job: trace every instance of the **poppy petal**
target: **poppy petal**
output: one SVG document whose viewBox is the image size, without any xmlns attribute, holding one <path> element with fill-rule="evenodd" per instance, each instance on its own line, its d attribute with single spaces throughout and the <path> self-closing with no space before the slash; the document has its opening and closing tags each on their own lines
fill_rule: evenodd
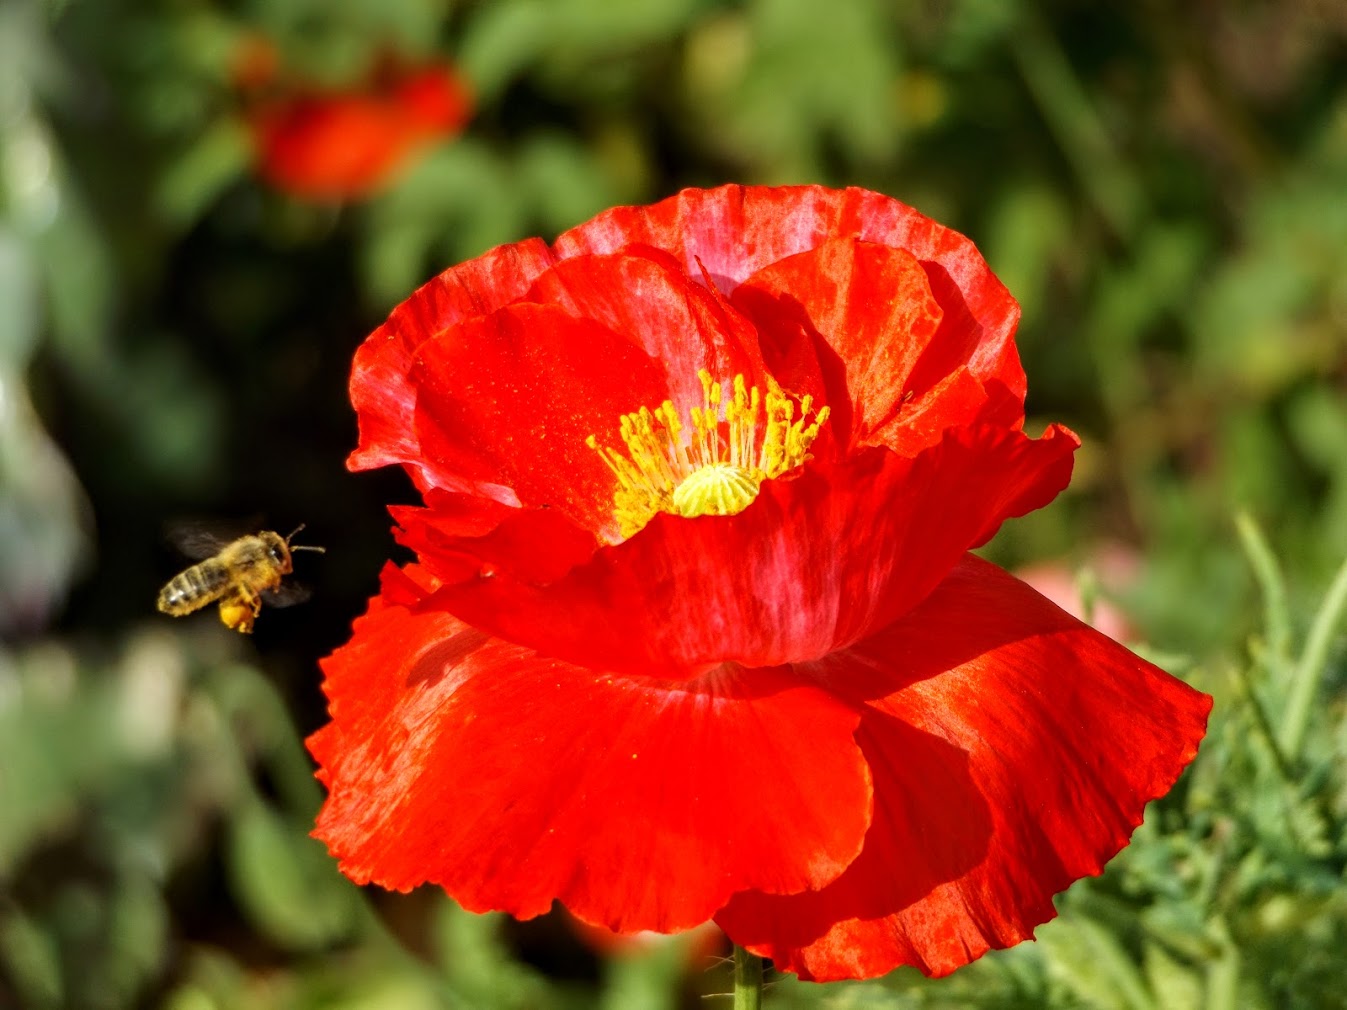
<svg viewBox="0 0 1347 1010">
<path fill-rule="evenodd" d="M 1166 792 L 1195 755 L 1212 701 L 1077 620 L 999 568 L 969 555 L 924 603 L 875 637 L 815 665 L 812 673 L 831 691 L 867 707 L 858 736 L 875 778 L 875 814 L 863 853 L 840 879 L 818 892 L 793 896 L 737 895 L 716 919 L 733 939 L 805 979 L 876 977 L 903 963 L 943 976 L 987 951 L 1029 939 L 1035 926 L 1055 916 L 1051 897 L 1080 877 L 1097 874 L 1140 824 L 1146 803 Z"/>
<path fill-rule="evenodd" d="M 608 430 L 621 415 L 665 399 L 668 383 L 664 367 L 631 342 L 592 320 L 575 318 L 555 306 L 517 303 L 461 323 L 419 347 L 408 377 L 419 394 L 414 415 L 423 474 L 438 488 L 488 494 L 496 487 L 509 488 L 519 505 L 555 507 L 582 526 L 616 540 L 620 536 L 611 506 L 614 477 L 600 455 L 585 443 L 590 435 Z"/>
<path fill-rule="evenodd" d="M 427 572 L 442 584 L 507 576 L 532 584 L 547 584 L 556 581 L 591 557 L 599 545 L 593 534 L 580 528 L 555 509 L 517 509 L 490 503 L 478 507 L 479 497 L 431 493 L 428 508 L 400 507 L 390 510 L 399 526 L 394 530 L 396 541 L 416 552 Z"/>
<path fill-rule="evenodd" d="M 427 339 L 460 322 L 489 313 L 521 296 L 539 274 L 552 265 L 553 257 L 544 242 L 534 239 L 499 247 L 446 271 L 429 281 L 393 310 L 387 320 L 364 341 L 355 353 L 349 393 L 359 421 L 359 443 L 346 462 L 351 470 L 372 469 L 391 464 L 403 464 L 421 491 L 435 486 L 422 457 L 413 422 L 417 391 L 409 379 L 416 349 Z"/>
<path fill-rule="evenodd" d="M 735 289 L 730 300 L 754 321 L 761 334 L 766 355 L 777 379 L 792 389 L 799 389 L 785 369 L 791 361 L 808 357 L 792 349 L 797 343 L 813 349 L 825 389 L 803 389 L 831 407 L 830 422 L 846 449 L 869 444 L 869 435 L 900 410 L 915 361 L 939 330 L 943 312 L 934 299 L 922 267 L 909 253 L 845 237 L 765 266 Z"/>
<path fill-rule="evenodd" d="M 671 386 L 666 394 L 647 406 L 654 407 L 667 398 L 684 414 L 689 406 L 702 406 L 703 388 L 697 374 L 703 369 L 726 384 L 742 373 L 748 384 L 765 388 L 765 368 L 754 327 L 712 291 L 683 272 L 679 263 L 667 254 L 652 248 L 626 250 L 622 255 L 582 256 L 563 261 L 539 278 L 526 297 L 531 301 L 558 306 L 576 317 L 593 320 L 613 332 L 624 336 L 665 365 Z"/>
<path fill-rule="evenodd" d="M 527 557 L 512 562 L 497 539 L 456 538 L 429 546 L 421 559 L 438 572 L 462 571 L 462 577 L 436 593 L 435 603 L 493 634 L 574 663 L 610 670 L 688 679 L 729 660 L 753 667 L 811 660 L 863 638 L 915 605 L 936 586 L 969 547 L 987 540 L 1003 520 L 1046 504 L 1068 483 L 1076 438 L 1056 426 L 1036 441 L 1020 433 L 984 427 L 953 431 L 939 444 L 911 459 L 880 449 L 867 450 L 843 462 L 808 466 L 793 479 L 766 482 L 752 505 L 738 515 L 685 519 L 661 513 L 628 541 L 600 550 L 584 563 L 580 549 L 570 554 L 577 567 L 550 584 L 531 583 L 521 575 L 534 564 Z M 445 547 L 490 564 L 492 577 L 479 578 L 481 566 L 462 557 L 438 558 L 432 552 Z"/>
<path fill-rule="evenodd" d="M 519 507 L 476 495 L 430 489 L 424 495 L 429 507 L 389 505 L 390 516 L 403 528 L 414 527 L 428 521 L 428 517 L 433 515 L 434 526 L 439 533 L 455 536 L 480 537 L 490 533 L 509 517 L 518 514 Z"/>
<path fill-rule="evenodd" d="M 870 820 L 870 776 L 853 737 L 860 717 L 852 707 L 783 670 L 722 670 L 693 684 L 677 685 L 580 669 L 490 637 L 442 612 L 415 611 L 393 602 L 414 595 L 419 574 L 389 570 L 382 598 L 356 623 L 352 640 L 323 662 L 332 722 L 308 740 L 329 793 L 315 830 L 353 880 L 404 890 L 426 881 L 438 884 L 470 911 L 503 910 L 523 919 L 539 915 L 558 899 L 582 919 L 621 932 L 682 930 L 704 922 L 739 888 L 785 894 L 826 885 L 855 858 Z M 745 783 L 771 783 L 772 788 L 744 788 Z"/>
<path fill-rule="evenodd" d="M 735 289 L 731 300 L 758 326 L 769 367 L 784 386 L 812 394 L 832 408 L 831 426 L 846 448 L 883 444 L 907 455 L 936 442 L 947 427 L 980 421 L 989 398 L 978 381 L 948 382 L 955 373 L 967 380 L 978 377 L 973 362 L 984 334 L 966 313 L 946 315 L 933 294 L 923 266 L 908 252 L 846 236 L 768 265 Z M 796 382 L 791 367 L 809 359 L 811 350 L 818 363 Z M 826 384 L 824 389 L 810 388 L 809 379 L 816 375 Z"/>
<path fill-rule="evenodd" d="M 703 268 L 720 290 L 728 294 L 758 271 L 777 261 L 822 246 L 831 239 L 848 236 L 911 253 L 927 273 L 930 288 L 945 315 L 946 324 L 980 330 L 971 366 L 997 392 L 994 398 L 1005 407 L 1024 404 L 1025 378 L 1012 341 L 1020 309 L 969 239 L 890 197 L 858 188 L 834 190 L 818 186 L 772 187 L 729 185 L 707 190 L 689 189 L 651 206 L 614 208 L 561 235 L 553 247 L 563 259 L 585 253 L 610 253 L 639 242 L 670 252 L 691 275 Z"/>
</svg>

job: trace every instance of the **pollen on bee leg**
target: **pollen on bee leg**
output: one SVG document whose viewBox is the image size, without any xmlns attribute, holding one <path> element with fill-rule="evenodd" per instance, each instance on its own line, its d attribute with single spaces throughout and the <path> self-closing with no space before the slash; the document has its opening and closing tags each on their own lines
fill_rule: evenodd
<svg viewBox="0 0 1347 1010">
<path fill-rule="evenodd" d="M 705 369 L 697 373 L 703 389 L 703 403 L 688 410 L 689 426 L 685 426 L 670 400 L 653 409 L 644 407 L 619 419 L 619 432 L 626 453 L 601 445 L 593 435 L 585 443 L 598 452 L 618 480 L 614 495 L 614 514 L 623 537 L 632 536 L 660 511 L 688 518 L 705 515 L 732 515 L 742 511 L 756 498 L 762 482 L 798 468 L 810 458 L 808 451 L 830 413 L 826 406 L 814 412 L 812 397 L 797 398 L 781 389 L 769 376 L 766 395 L 757 386 L 749 387 L 743 375 L 735 375 L 728 400 L 723 387 Z"/>
<path fill-rule="evenodd" d="M 242 599 L 221 601 L 219 608 L 220 619 L 226 626 L 241 633 L 251 633 L 259 608 L 254 606 Z"/>
</svg>

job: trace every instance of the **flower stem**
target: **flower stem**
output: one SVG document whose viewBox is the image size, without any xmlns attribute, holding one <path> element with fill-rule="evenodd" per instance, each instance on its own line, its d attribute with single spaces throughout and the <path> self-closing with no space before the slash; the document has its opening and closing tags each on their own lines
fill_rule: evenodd
<svg viewBox="0 0 1347 1010">
<path fill-rule="evenodd" d="M 1293 673 L 1280 729 L 1280 741 L 1285 759 L 1293 765 L 1299 762 L 1308 724 L 1313 713 L 1316 696 L 1327 669 L 1333 634 L 1347 607 L 1347 561 L 1338 571 L 1314 619 L 1300 659 Z"/>
<path fill-rule="evenodd" d="M 763 960 L 735 943 L 734 948 L 734 995 L 733 1010 L 760 1010 L 763 984 Z"/>
</svg>

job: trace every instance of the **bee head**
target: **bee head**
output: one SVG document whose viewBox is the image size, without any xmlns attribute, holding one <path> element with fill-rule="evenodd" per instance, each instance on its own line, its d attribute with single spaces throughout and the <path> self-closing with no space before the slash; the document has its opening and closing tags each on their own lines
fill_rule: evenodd
<svg viewBox="0 0 1347 1010">
<path fill-rule="evenodd" d="M 282 539 L 277 533 L 270 531 L 261 531 L 257 535 L 264 545 L 267 557 L 283 575 L 292 571 L 291 552 L 288 542 L 288 538 Z"/>
</svg>

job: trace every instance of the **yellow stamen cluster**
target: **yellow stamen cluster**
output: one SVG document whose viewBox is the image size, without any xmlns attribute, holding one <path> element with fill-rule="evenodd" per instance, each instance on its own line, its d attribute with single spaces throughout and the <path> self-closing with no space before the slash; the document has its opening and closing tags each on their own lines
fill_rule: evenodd
<svg viewBox="0 0 1347 1010">
<path fill-rule="evenodd" d="M 620 417 L 620 433 L 627 453 L 600 446 L 593 435 L 586 440 L 616 475 L 618 483 L 614 496 L 614 512 L 623 538 L 633 535 L 660 511 L 687 517 L 736 514 L 753 502 L 763 481 L 791 471 L 809 459 L 808 450 L 830 413 L 826 406 L 813 413 L 812 397 L 806 395 L 798 401 L 770 379 L 765 397 L 756 386 L 748 387 L 742 374 L 733 379 L 733 397 L 724 401 L 722 386 L 704 369 L 698 373 L 703 389 L 703 404 L 690 410 L 691 430 L 684 439 L 684 425 L 671 401 Z"/>
</svg>

